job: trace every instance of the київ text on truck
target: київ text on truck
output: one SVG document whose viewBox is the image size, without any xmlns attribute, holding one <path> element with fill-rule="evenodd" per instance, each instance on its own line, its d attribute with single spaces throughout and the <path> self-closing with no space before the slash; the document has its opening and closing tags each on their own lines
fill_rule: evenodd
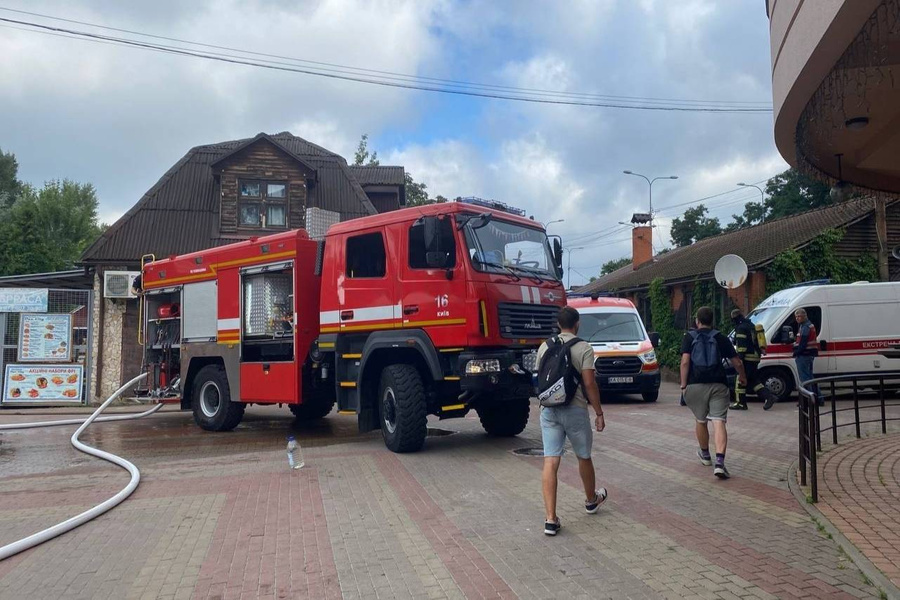
<svg viewBox="0 0 900 600">
<path fill-rule="evenodd" d="M 559 243 L 550 244 L 542 227 L 530 219 L 476 203 L 454 202 L 401 210 L 332 225 L 323 242 L 311 241 L 304 230 L 294 230 L 167 259 L 146 262 L 141 276 L 146 368 L 151 372 L 151 394 L 179 398 L 183 409 L 192 409 L 196 423 L 206 430 L 231 430 L 241 421 L 246 404 L 286 404 L 298 418 L 313 419 L 328 415 L 336 401 L 340 413 L 356 413 L 360 432 L 381 428 L 386 445 L 393 451 L 416 451 L 425 442 L 427 416 L 460 417 L 475 408 L 487 433 L 500 436 L 518 435 L 527 424 L 536 346 L 555 332 L 557 311 L 564 304 Z"/>
</svg>

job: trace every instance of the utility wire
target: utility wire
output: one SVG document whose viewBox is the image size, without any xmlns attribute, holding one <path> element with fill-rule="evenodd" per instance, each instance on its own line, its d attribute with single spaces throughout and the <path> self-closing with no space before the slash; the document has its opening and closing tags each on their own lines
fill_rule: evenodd
<svg viewBox="0 0 900 600">
<path fill-rule="evenodd" d="M 365 76 L 332 69 L 306 68 L 273 61 L 252 60 L 244 57 L 210 52 L 203 52 L 180 47 L 111 36 L 20 20 L 0 17 L 0 22 L 32 28 L 38 31 L 51 32 L 75 39 L 107 42 L 119 45 L 226 63 L 315 76 L 393 88 L 408 89 L 491 99 L 498 99 L 541 104 L 579 106 L 620 109 L 659 111 L 719 113 L 770 113 L 772 108 L 764 108 L 709 106 L 662 105 L 640 104 L 627 104 L 633 100 L 607 101 L 586 101 L 570 99 L 540 97 L 545 92 L 539 92 L 537 96 L 524 90 L 507 93 L 485 91 L 420 83 L 413 81 L 397 81 L 396 77 L 386 78 L 375 75 Z M 133 36 L 159 37 L 132 31 Z M 179 43 L 200 44 L 178 40 Z M 229 49 L 230 51 L 245 52 L 238 50 Z"/>
<path fill-rule="evenodd" d="M 682 207 L 703 202 L 710 199 L 719 197 L 739 191 L 743 191 L 745 189 L 742 185 L 733 189 L 715 194 L 705 197 L 689 201 L 671 205 L 664 206 L 654 211 L 655 214 L 661 213 L 665 211 L 669 211 L 670 209 Z M 770 178 L 755 182 L 752 184 L 754 185 L 760 184 L 769 181 Z"/>
<path fill-rule="evenodd" d="M 262 57 L 282 59 L 304 64 L 339 68 L 340 72 L 351 72 L 392 76 L 406 79 L 442 83 L 457 86 L 470 87 L 519 92 L 529 92 L 541 95 L 555 95 L 567 97 L 581 97 L 608 100 L 637 101 L 649 103 L 669 103 L 723 105 L 754 107 L 762 107 L 771 112 L 771 103 L 766 101 L 698 100 L 607 95 L 516 87 L 404 74 L 395 72 L 363 68 L 259 52 L 174 38 L 109 26 L 22 10 L 0 7 L 0 10 L 63 22 L 83 25 L 95 28 L 168 41 Z"/>
</svg>

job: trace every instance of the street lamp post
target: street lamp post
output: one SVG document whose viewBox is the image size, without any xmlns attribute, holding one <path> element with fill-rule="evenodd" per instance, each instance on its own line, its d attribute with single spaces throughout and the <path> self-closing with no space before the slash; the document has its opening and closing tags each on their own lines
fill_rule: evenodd
<svg viewBox="0 0 900 600">
<path fill-rule="evenodd" d="M 650 226 L 652 232 L 653 222 L 652 197 L 652 186 L 655 181 L 662 179 L 668 179 L 673 180 L 678 179 L 678 176 L 669 176 L 655 177 L 651 179 L 644 175 L 627 170 L 622 173 L 629 175 L 640 177 L 646 180 L 649 185 L 649 204 Z"/>
<path fill-rule="evenodd" d="M 568 253 L 567 274 L 566 272 L 567 278 L 567 282 L 566 289 L 570 289 L 571 285 L 570 286 L 571 280 L 571 255 L 573 251 L 584 249 L 584 247 L 576 247 L 572 248 L 568 248 Z"/>
<path fill-rule="evenodd" d="M 546 231 L 549 227 L 551 225 L 555 223 L 560 223 L 565 222 L 565 219 L 556 219 L 558 220 L 553 220 L 549 222 L 544 226 L 545 230 Z"/>
<path fill-rule="evenodd" d="M 737 186 L 742 187 L 751 187 L 755 188 L 760 192 L 761 196 L 761 201 L 763 201 L 764 203 L 765 198 L 765 194 L 763 190 L 757 185 L 740 182 L 736 184 Z"/>
</svg>

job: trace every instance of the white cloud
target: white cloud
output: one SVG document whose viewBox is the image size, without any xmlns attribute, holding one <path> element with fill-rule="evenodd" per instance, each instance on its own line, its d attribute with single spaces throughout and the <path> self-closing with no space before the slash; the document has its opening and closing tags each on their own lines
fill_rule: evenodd
<svg viewBox="0 0 900 600">
<path fill-rule="evenodd" d="M 567 219 L 552 228 L 568 240 L 584 240 L 586 250 L 573 254 L 573 268 L 596 275 L 602 262 L 630 254 L 629 231 L 616 225 L 648 207 L 646 182 L 621 174 L 625 168 L 653 175 L 678 174 L 679 181 L 654 184 L 654 206 L 682 204 L 772 175 L 785 167 L 773 147 L 771 116 L 661 113 L 464 99 L 235 66 L 3 29 L 0 35 L 0 131 L 3 150 L 17 153 L 21 178 L 37 182 L 62 176 L 96 184 L 104 219 L 123 213 L 191 146 L 268 132 L 291 131 L 351 159 L 361 133 L 368 132 L 383 164 L 402 164 L 434 194 L 492 197 L 526 209 L 540 220 Z M 396 72 L 541 89 L 651 98 L 766 100 L 769 96 L 768 20 L 756 3 L 574 0 L 561 9 L 555 4 L 509 0 L 476 3 L 451 0 L 311 0 L 306 2 L 213 0 L 124 3 L 113 0 L 10 0 L 17 8 L 267 53 Z M 656 244 L 668 243 L 670 223 L 683 207 L 657 217 Z M 740 209 L 741 196 L 735 204 L 717 208 L 723 219 Z"/>
</svg>

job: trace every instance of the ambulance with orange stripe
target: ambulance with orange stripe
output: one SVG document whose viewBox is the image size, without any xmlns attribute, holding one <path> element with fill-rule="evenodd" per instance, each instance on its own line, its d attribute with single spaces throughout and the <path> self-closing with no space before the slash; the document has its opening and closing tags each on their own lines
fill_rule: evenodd
<svg viewBox="0 0 900 600">
<path fill-rule="evenodd" d="M 246 404 L 286 404 L 298 418 L 313 419 L 327 415 L 336 403 L 341 414 L 355 414 L 361 432 L 381 429 L 386 445 L 396 452 L 416 451 L 425 443 L 427 415 L 443 418 L 463 417 L 474 408 L 489 435 L 516 436 L 527 424 L 537 346 L 555 332 L 557 312 L 565 302 L 559 240 L 550 243 L 543 227 L 517 210 L 497 202 L 469 199 L 363 217 L 331 226 L 322 242 L 313 241 L 300 229 L 144 264 L 140 280 L 147 368 L 151 375 L 151 394 L 181 402 L 204 430 L 231 430 L 241 421 Z"/>
<path fill-rule="evenodd" d="M 806 310 L 808 318 L 816 327 L 820 353 L 813 364 L 816 377 L 875 374 L 879 372 L 900 370 L 900 359 L 887 359 L 881 351 L 900 344 L 900 282 L 874 283 L 832 284 L 822 281 L 802 284 L 777 292 L 760 303 L 748 316 L 754 324 L 762 325 L 766 337 L 767 347 L 759 366 L 760 378 L 782 401 L 797 389 L 797 370 L 792 354 L 793 338 L 797 330 L 794 312 L 802 308 Z"/>
<path fill-rule="evenodd" d="M 611 297 L 601 297 L 595 294 L 590 297 L 568 299 L 568 305 L 579 311 L 580 323 L 578 336 L 590 344 L 594 351 L 596 377 L 601 393 L 640 394 L 646 402 L 657 402 L 661 378 L 655 351 L 659 336 L 654 333 L 648 333 L 634 304 L 627 299 Z"/>
</svg>

